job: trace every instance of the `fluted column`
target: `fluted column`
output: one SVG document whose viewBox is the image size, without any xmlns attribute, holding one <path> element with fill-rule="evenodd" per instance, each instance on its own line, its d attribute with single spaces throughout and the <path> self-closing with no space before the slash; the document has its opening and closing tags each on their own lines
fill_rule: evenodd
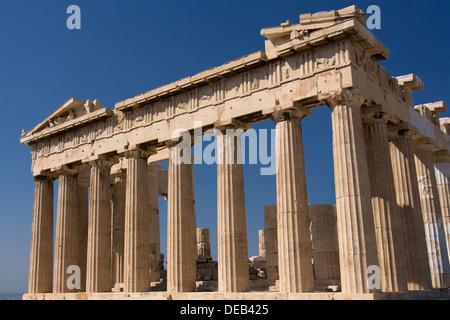
<svg viewBox="0 0 450 320">
<path fill-rule="evenodd" d="M 332 110 L 334 167 L 335 181 L 337 218 L 339 242 L 340 265 L 342 286 L 342 293 L 365 293 L 377 290 L 368 287 L 368 266 L 378 266 L 378 261 L 371 201 L 371 195 L 365 143 L 364 141 L 361 114 L 361 106 L 364 102 L 364 98 L 349 91 L 343 91 L 341 95 L 325 100 Z"/>
<path fill-rule="evenodd" d="M 168 216 L 167 221 L 168 226 L 167 239 L 167 292 L 184 292 L 195 291 L 196 287 L 196 235 L 195 216 L 193 194 L 193 163 L 181 163 L 179 156 L 180 151 L 174 142 L 168 142 L 169 152 L 168 191 Z M 191 159 L 190 150 L 183 150 L 190 154 L 187 158 Z"/>
<path fill-rule="evenodd" d="M 242 292 L 249 291 L 248 250 L 246 220 L 245 200 L 243 166 L 241 159 L 241 147 L 240 142 L 241 136 L 244 131 L 234 126 L 217 128 L 223 133 L 218 136 L 218 150 L 219 160 L 217 166 L 217 186 L 218 218 L 218 288 L 219 292 Z"/>
<path fill-rule="evenodd" d="M 312 247 L 309 226 L 309 215 L 303 145 L 301 125 L 299 121 L 310 114 L 308 110 L 304 109 L 300 111 L 278 111 L 271 116 L 276 123 L 276 154 L 277 172 L 276 176 L 277 190 L 277 226 L 279 270 L 279 288 L 282 293 L 314 292 L 314 279 L 312 261 Z"/>
<path fill-rule="evenodd" d="M 448 151 L 441 151 L 434 154 L 435 172 L 442 214 L 442 221 L 445 234 L 447 250 L 447 255 L 450 259 L 450 156 Z"/>
<path fill-rule="evenodd" d="M 390 157 L 387 122 L 391 116 L 383 112 L 374 111 L 372 108 L 364 111 L 363 118 L 363 128 L 367 149 L 367 153 L 372 200 L 372 206 L 377 244 L 379 265 L 381 273 L 381 288 L 383 292 L 407 291 L 405 256 L 404 251 L 405 249 L 399 210 L 397 210 L 395 188 L 393 180 L 392 162 Z"/>
<path fill-rule="evenodd" d="M 79 173 L 77 178 L 78 184 L 78 208 L 79 212 L 78 221 L 78 235 L 79 239 L 78 250 L 78 265 L 80 269 L 80 291 L 85 293 L 86 289 L 87 263 L 88 230 L 89 218 L 89 197 L 90 175 L 90 168 L 86 167 L 81 168 L 85 170 Z"/>
<path fill-rule="evenodd" d="M 112 242 L 113 276 L 113 285 L 124 283 L 124 245 L 125 223 L 125 213 L 126 191 L 126 171 L 120 169 L 117 171 L 112 173 L 114 177 L 114 184 L 112 190 L 112 197 L 113 209 L 112 226 L 113 238 Z"/>
<path fill-rule="evenodd" d="M 150 250 L 151 258 L 151 271 L 150 273 L 151 281 L 159 281 L 160 279 L 159 268 L 158 270 L 160 259 L 160 230 L 159 207 L 159 200 L 158 185 L 159 187 L 158 179 L 159 173 L 163 167 L 159 165 L 154 164 L 150 164 L 148 168 L 148 180 L 149 202 L 150 224 L 150 234 L 151 252 Z"/>
<path fill-rule="evenodd" d="M 124 292 L 145 292 L 150 290 L 150 215 L 148 211 L 148 171 L 147 160 L 149 153 L 142 150 L 135 149 L 124 153 L 128 160 L 128 164 L 126 186 L 125 236 L 124 249 Z"/>
<path fill-rule="evenodd" d="M 413 149 L 412 138 L 415 132 L 404 126 L 390 128 L 389 135 L 390 141 L 390 150 L 393 172 L 393 178 L 396 194 L 396 201 L 400 215 L 401 223 L 404 229 L 405 258 L 407 274 L 408 290 L 424 290 L 432 288 L 431 282 L 430 267 L 428 261 L 428 255 L 423 224 L 422 214 Z"/>
<path fill-rule="evenodd" d="M 88 245 L 87 250 L 88 254 L 86 284 L 86 289 L 87 293 L 106 292 L 111 291 L 112 285 L 111 226 L 111 209 L 110 172 L 112 163 L 104 160 L 90 161 L 91 170 L 90 183 L 89 216 L 88 239 Z"/>
<path fill-rule="evenodd" d="M 69 266 L 78 266 L 79 261 L 78 257 L 79 251 L 79 231 L 78 233 L 79 219 L 78 194 L 77 171 L 68 169 L 59 172 L 59 182 L 57 208 L 57 214 L 55 244 L 54 269 L 53 288 L 53 293 L 58 293 L 73 292 L 74 290 L 68 288 L 67 283 L 68 276 L 67 272 Z"/>
<path fill-rule="evenodd" d="M 34 177 L 35 181 L 35 190 L 33 214 L 30 262 L 29 276 L 28 293 L 52 293 L 53 261 L 53 196 L 54 178 L 42 175 Z"/>
<path fill-rule="evenodd" d="M 444 288 L 449 286 L 449 275 L 450 271 L 445 240 L 445 232 L 442 225 L 442 214 L 439 197 L 432 153 L 434 146 L 426 140 L 414 140 L 414 146 L 416 169 L 418 178 L 419 192 L 421 201 L 422 213 L 425 230 L 428 253 L 432 283 L 434 288 Z"/>
</svg>

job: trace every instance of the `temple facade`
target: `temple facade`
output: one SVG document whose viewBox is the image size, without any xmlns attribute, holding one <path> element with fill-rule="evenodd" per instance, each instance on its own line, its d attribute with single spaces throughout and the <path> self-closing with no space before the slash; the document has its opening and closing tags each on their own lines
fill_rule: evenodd
<svg viewBox="0 0 450 320">
<path fill-rule="evenodd" d="M 276 27 L 265 28 L 260 32 L 265 38 L 265 52 L 257 52 L 115 104 L 114 109 L 102 107 L 99 101 L 69 100 L 33 129 L 23 133 L 20 141 L 31 148 L 35 192 L 28 294 L 23 299 L 214 299 L 218 297 L 261 299 L 413 298 L 430 296 L 450 286 L 449 250 L 450 246 L 450 119 L 439 117 L 448 110 L 444 101 L 415 106 L 410 94 L 425 87 L 415 74 L 393 77 L 378 62 L 389 58 L 389 51 L 366 27 L 365 13 L 353 6 L 341 10 L 301 15 L 299 25 L 288 21 Z M 217 215 L 218 225 L 217 292 L 196 292 L 198 244 L 196 224 L 193 162 L 180 161 L 180 139 L 173 134 L 180 130 L 193 136 L 194 130 L 225 132 L 231 129 L 249 130 L 250 124 L 269 119 L 276 123 L 276 171 L 277 203 L 265 236 L 271 239 L 267 273 L 275 289 L 252 293 L 249 278 L 243 165 L 238 161 L 241 150 L 232 147 L 226 138 L 219 145 L 221 161 L 217 164 Z M 321 107 L 331 108 L 336 206 L 310 210 L 307 194 L 302 129 L 302 120 L 312 115 L 312 110 Z M 167 274 L 160 272 L 161 261 L 158 196 L 167 197 Z M 339 292 L 317 293 L 317 276 L 328 285 L 336 285 Z M 167 286 L 165 291 L 152 291 L 152 283 L 160 281 L 162 273 Z M 73 265 L 79 268 L 79 285 L 71 285 Z M 168 160 L 168 171 L 164 171 L 157 163 Z M 56 179 L 58 183 L 57 195 L 53 192 Z M 327 234 L 335 240 L 323 239 Z M 206 246 L 201 253 L 208 255 Z"/>
</svg>

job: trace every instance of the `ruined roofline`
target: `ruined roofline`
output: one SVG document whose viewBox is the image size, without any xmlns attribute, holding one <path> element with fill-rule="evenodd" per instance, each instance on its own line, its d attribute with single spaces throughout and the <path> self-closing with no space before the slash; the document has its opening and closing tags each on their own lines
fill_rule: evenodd
<svg viewBox="0 0 450 320">
<path fill-rule="evenodd" d="M 313 47 L 322 45 L 334 38 L 347 37 L 357 44 L 372 57 L 379 61 L 389 59 L 389 49 L 384 45 L 367 29 L 365 15 L 363 11 L 355 6 L 351 6 L 340 10 L 336 10 L 311 14 L 300 14 L 300 24 L 292 24 L 289 20 L 277 27 L 271 27 L 262 29 L 260 34 L 268 39 L 265 43 L 265 52 L 269 59 L 273 59 L 279 56 L 287 56 L 293 53 L 309 49 Z"/>
<path fill-rule="evenodd" d="M 292 24 L 289 20 L 279 26 L 273 27 L 268 27 L 261 30 L 261 35 L 262 35 L 270 40 L 274 40 L 280 37 L 289 35 L 294 30 L 300 31 L 301 30 L 306 30 L 310 31 L 325 28 L 334 25 L 338 22 L 341 22 L 348 19 L 357 19 L 361 24 L 366 24 L 365 12 L 354 5 L 343 9 L 314 13 L 300 14 L 299 19 L 299 24 Z"/>
<path fill-rule="evenodd" d="M 267 57 L 264 52 L 258 51 L 256 52 L 226 63 L 218 67 L 214 67 L 199 73 L 193 76 L 188 77 L 149 91 L 143 94 L 138 95 L 132 98 L 119 102 L 115 104 L 115 109 L 121 111 L 137 106 L 143 103 L 147 103 L 151 101 L 157 100 L 197 87 L 208 84 L 212 82 L 246 69 L 256 68 L 267 63 Z"/>
<path fill-rule="evenodd" d="M 322 45 L 337 37 L 349 37 L 354 41 L 359 43 L 367 51 L 378 60 L 388 59 L 390 50 L 382 44 L 375 37 L 365 26 L 365 19 L 364 12 L 355 6 L 351 6 L 340 10 L 300 15 L 300 24 L 296 25 L 285 23 L 278 27 L 263 28 L 260 33 L 267 38 L 265 52 L 259 51 L 231 61 L 224 64 L 171 83 L 115 104 L 115 110 L 122 111 L 186 91 L 225 78 L 245 69 L 251 69 L 266 64 L 271 60 L 313 47 Z M 294 39 L 289 38 L 294 30 L 310 30 L 306 36 L 297 35 Z"/>
</svg>

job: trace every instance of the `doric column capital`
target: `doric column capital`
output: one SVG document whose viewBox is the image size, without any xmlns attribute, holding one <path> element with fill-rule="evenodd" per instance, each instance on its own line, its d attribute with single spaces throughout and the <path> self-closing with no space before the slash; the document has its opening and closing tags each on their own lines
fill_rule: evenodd
<svg viewBox="0 0 450 320">
<path fill-rule="evenodd" d="M 427 151 L 431 152 L 434 151 L 435 147 L 430 138 L 420 138 L 418 139 L 413 140 L 413 145 L 416 150 Z"/>
<path fill-rule="evenodd" d="M 52 172 L 53 172 L 58 175 L 73 176 L 77 176 L 80 171 L 80 169 L 72 166 L 67 165 L 63 165 L 53 168 L 52 167 Z"/>
<path fill-rule="evenodd" d="M 294 109 L 278 110 L 272 113 L 271 116 L 272 120 L 276 123 L 295 119 L 296 120 L 300 120 L 300 121 L 305 118 L 310 117 L 312 113 L 310 109 L 305 107 L 301 107 Z"/>
<path fill-rule="evenodd" d="M 98 159 L 89 161 L 89 166 L 94 167 L 100 167 L 111 168 L 113 165 L 117 163 L 117 161 L 112 160 L 114 159 L 105 158 L 102 158 Z"/>
<path fill-rule="evenodd" d="M 57 175 L 55 173 L 49 172 L 41 172 L 40 174 L 33 177 L 35 182 L 42 181 L 46 181 L 53 182 L 57 179 Z"/>
<path fill-rule="evenodd" d="M 118 168 L 113 169 L 115 168 L 113 168 L 112 172 L 111 170 L 111 175 L 115 177 L 126 177 L 127 171 L 126 169 Z"/>
<path fill-rule="evenodd" d="M 387 124 L 387 123 L 391 117 L 389 114 L 381 110 L 381 107 L 376 106 L 378 107 L 363 108 L 361 113 L 362 115 L 363 123 L 366 124 L 377 122 L 381 122 Z"/>
<path fill-rule="evenodd" d="M 450 152 L 447 150 L 441 150 L 433 153 L 434 162 L 437 163 L 450 163 Z"/>
<path fill-rule="evenodd" d="M 415 132 L 412 127 L 409 123 L 403 123 L 396 126 L 389 126 L 388 128 L 389 140 L 393 141 L 394 140 L 407 138 L 412 139 L 416 133 Z"/>
<path fill-rule="evenodd" d="M 360 107 L 364 104 L 366 100 L 364 96 L 358 90 L 352 89 L 340 89 L 342 90 L 326 93 L 320 93 L 318 97 L 320 101 L 324 103 L 333 110 L 336 106 L 341 105 L 346 105 L 352 107 Z"/>
<path fill-rule="evenodd" d="M 149 147 L 143 148 L 139 146 L 133 146 L 129 148 L 127 149 L 129 150 L 124 151 L 124 156 L 127 158 L 143 159 L 147 159 L 150 155 L 156 154 L 156 149 L 152 147 Z"/>
<path fill-rule="evenodd" d="M 245 131 L 250 129 L 251 128 L 249 124 L 235 119 L 227 119 L 229 120 L 224 120 L 214 123 L 214 128 L 224 133 L 229 129 L 236 130 L 241 129 Z"/>
</svg>

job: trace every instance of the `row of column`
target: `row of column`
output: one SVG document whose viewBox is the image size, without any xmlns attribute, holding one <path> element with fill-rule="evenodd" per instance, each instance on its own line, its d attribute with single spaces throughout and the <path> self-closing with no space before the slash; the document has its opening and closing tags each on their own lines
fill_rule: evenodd
<svg viewBox="0 0 450 320">
<path fill-rule="evenodd" d="M 351 293 L 415 290 L 447 287 L 448 252 L 442 224 L 448 225 L 449 212 L 448 161 L 435 166 L 431 147 L 419 140 L 413 143 L 411 130 L 407 127 L 387 127 L 389 116 L 378 108 L 361 109 L 365 98 L 344 91 L 340 96 L 326 101 L 332 111 L 334 164 L 342 292 Z M 82 204 L 88 187 L 80 188 L 75 171 L 67 170 L 59 172 L 59 182 L 54 267 L 52 269 L 53 241 L 53 180 L 45 176 L 36 177 L 29 293 L 46 292 L 66 292 L 67 267 L 71 265 L 86 265 L 86 292 L 111 292 L 112 257 L 111 244 L 110 171 L 112 163 L 104 160 L 90 162 L 90 189 L 89 210 Z M 308 205 L 301 120 L 310 115 L 310 110 L 300 108 L 293 110 L 277 111 L 271 116 L 276 123 L 277 199 L 277 235 L 279 267 L 279 287 L 281 292 L 314 292 L 314 281 L 308 212 Z M 222 134 L 219 153 L 222 158 L 217 167 L 218 217 L 218 266 L 219 292 L 249 292 L 248 259 L 243 168 L 238 162 L 240 149 L 229 147 L 235 143 Z M 196 291 L 196 229 L 193 190 L 193 164 L 179 163 L 180 152 L 174 142 L 169 144 L 168 209 L 167 288 L 169 292 Z M 148 207 L 149 202 L 147 164 L 148 151 L 136 149 L 125 152 L 128 162 L 126 182 L 118 181 L 117 188 L 125 188 L 124 241 L 123 270 L 124 292 L 144 292 L 150 290 L 151 249 L 150 240 L 151 234 Z M 368 282 L 368 271 L 371 266 L 378 266 L 381 272 L 381 288 L 372 288 Z M 89 225 L 86 246 L 82 243 L 82 225 Z M 217 128 L 224 132 L 232 126 Z M 86 263 L 79 257 L 88 257 Z M 89 216 L 89 223 L 83 223 Z"/>
<path fill-rule="evenodd" d="M 438 194 L 433 157 L 433 146 L 428 142 L 413 139 L 414 132 L 405 124 L 388 128 L 389 116 L 377 107 L 361 109 L 366 99 L 345 91 L 340 97 L 326 101 L 332 110 L 334 157 L 340 261 L 342 284 L 342 291 L 348 293 L 385 292 L 411 290 L 419 290 L 448 287 L 449 262 L 442 221 L 448 218 L 448 211 L 442 211 Z M 379 267 L 381 279 L 381 287 L 370 286 L 369 280 L 371 266 Z M 449 194 L 444 195 L 447 189 L 441 187 L 442 198 L 448 200 Z M 442 176 L 444 185 L 448 185 L 448 171 L 446 177 Z"/>
<path fill-rule="evenodd" d="M 152 209 L 149 210 L 149 181 L 151 177 L 147 163 L 148 151 L 134 150 L 125 153 L 128 160 L 128 169 L 126 174 L 120 173 L 116 175 L 112 195 L 111 191 L 111 169 L 113 162 L 105 160 L 89 161 L 90 172 L 88 181 L 83 181 L 80 170 L 66 169 L 58 171 L 56 175 L 38 176 L 34 178 L 36 182 L 29 280 L 29 293 L 60 293 L 77 291 L 96 292 L 110 292 L 113 283 L 124 282 L 124 291 L 131 292 L 148 291 L 150 286 L 151 254 L 151 244 L 157 241 L 151 239 L 150 235 L 156 235 L 159 239 L 159 225 L 151 230 Z M 55 242 L 53 246 L 53 186 L 56 176 L 59 180 Z M 77 267 L 80 276 L 79 287 L 75 288 L 68 286 L 68 275 L 72 270 L 72 266 Z M 117 213 L 112 220 L 112 206 Z M 112 226 L 115 233 L 112 238 Z"/>
</svg>

